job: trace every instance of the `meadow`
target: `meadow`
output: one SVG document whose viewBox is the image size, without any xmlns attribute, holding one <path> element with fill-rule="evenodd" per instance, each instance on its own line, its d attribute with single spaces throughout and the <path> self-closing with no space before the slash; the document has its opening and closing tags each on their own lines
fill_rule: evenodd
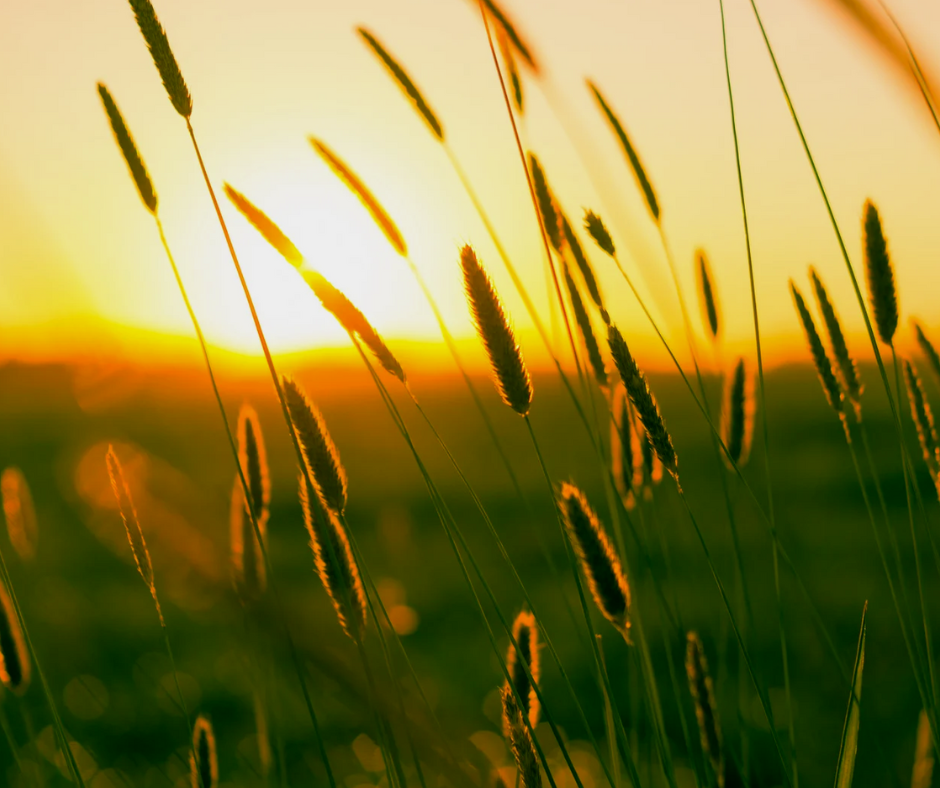
<svg viewBox="0 0 940 788">
<path fill-rule="evenodd" d="M 939 725 L 933 628 L 940 562 L 936 531 L 940 446 L 930 402 L 937 401 L 940 359 L 921 323 L 900 311 L 890 232 L 872 200 L 860 209 L 863 260 L 852 261 L 840 226 L 756 6 L 751 5 L 858 302 L 834 304 L 815 268 L 788 286 L 812 364 L 765 367 L 730 68 L 724 55 L 751 301 L 732 305 L 752 317 L 756 353 L 738 358 L 724 348 L 722 286 L 703 251 L 694 255 L 696 293 L 684 292 L 653 175 L 600 85 L 586 81 L 600 119 L 617 142 L 676 289 L 679 325 L 666 325 L 638 289 L 604 217 L 589 207 L 569 215 L 541 159 L 523 143 L 526 84 L 543 76 L 525 36 L 494 0 L 478 4 L 544 251 L 552 314 L 540 316 L 430 104 L 399 59 L 365 26 L 355 32 L 450 160 L 498 254 L 484 262 L 467 242 L 453 263 L 489 370 L 469 366 L 397 224 L 353 167 L 322 139 L 309 137 L 312 150 L 361 204 L 425 295 L 454 367 L 435 372 L 382 334 L 250 196 L 210 175 L 199 144 L 194 98 L 150 0 L 130 0 L 130 8 L 201 174 L 264 355 L 251 373 L 224 362 L 206 340 L 162 221 L 160 198 L 120 105 L 104 82 L 97 91 L 120 156 L 161 243 L 195 333 L 198 364 L 8 364 L 0 369 L 0 482 L 7 533 L 0 552 L 0 755 L 7 784 L 19 786 L 269 786 L 568 788 L 819 784 L 930 784 Z M 350 341 L 349 355 L 277 354 L 270 349 L 220 203 L 257 231 Z M 650 373 L 594 272 L 598 259 L 618 273 L 674 366 Z M 530 368 L 490 270 L 502 265 L 544 345 L 545 364 Z M 896 21 L 888 17 L 917 87 L 939 132 L 930 84 Z M 839 314 L 860 310 L 870 345 L 847 342 Z"/>
</svg>

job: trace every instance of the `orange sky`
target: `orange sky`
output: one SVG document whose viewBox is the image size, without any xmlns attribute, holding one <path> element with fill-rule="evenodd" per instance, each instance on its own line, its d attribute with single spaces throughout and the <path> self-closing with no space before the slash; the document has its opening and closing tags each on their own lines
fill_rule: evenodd
<svg viewBox="0 0 940 788">
<path fill-rule="evenodd" d="M 492 271 L 530 356 L 538 358 L 538 338 L 441 150 L 353 31 L 364 23 L 403 61 L 434 107 L 544 315 L 545 287 L 540 241 L 479 16 L 468 0 L 310 2 L 306 0 L 160 0 L 155 3 L 195 100 L 193 121 L 216 186 L 228 180 L 271 214 L 313 262 L 354 300 L 388 339 L 437 342 L 437 327 L 407 269 L 359 206 L 307 146 L 306 134 L 321 136 L 356 169 L 396 219 L 457 336 L 472 336 L 456 262 L 459 245 L 471 241 Z M 124 113 L 154 179 L 171 245 L 211 344 L 251 355 L 260 349 L 180 118 L 172 111 L 126 4 L 117 0 L 36 0 L 0 10 L 0 325 L 4 357 L 59 357 L 108 349 L 133 355 L 153 346 L 142 337 L 192 332 L 149 216 L 140 204 L 111 136 L 94 87 L 106 81 Z M 717 1 L 584 0 L 503 0 L 548 67 L 544 93 L 528 81 L 525 136 L 541 157 L 561 201 L 574 217 L 587 205 L 606 216 L 631 271 L 639 270 L 678 342 L 681 337 L 658 240 L 624 159 L 582 85 L 585 75 L 597 81 L 626 125 L 658 191 L 668 232 L 693 309 L 692 250 L 705 246 L 720 284 L 729 352 L 752 349 L 746 268 L 723 70 Z M 820 0 L 763 2 L 766 23 L 855 262 L 860 263 L 859 211 L 867 195 L 879 202 L 897 269 L 903 313 L 939 327 L 936 202 L 940 181 L 940 137 L 914 93 Z M 815 263 L 827 281 L 861 356 L 864 344 L 844 265 L 746 0 L 728 0 L 730 49 L 764 331 L 778 359 L 804 353 L 785 282 Z M 289 351 L 344 342 L 344 337 L 281 259 L 226 204 L 224 208 L 273 349 Z M 652 351 L 651 334 L 615 269 L 599 254 L 592 256 L 617 320 L 631 338 Z M 940 8 L 911 0 L 891 4 L 927 63 L 940 44 Z M 592 171 L 597 191 L 556 114 L 559 110 Z"/>
</svg>

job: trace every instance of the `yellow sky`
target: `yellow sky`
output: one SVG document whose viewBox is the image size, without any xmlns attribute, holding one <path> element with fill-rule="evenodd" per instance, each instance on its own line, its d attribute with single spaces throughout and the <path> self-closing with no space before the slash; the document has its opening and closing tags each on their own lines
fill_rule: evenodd
<svg viewBox="0 0 940 788">
<path fill-rule="evenodd" d="M 437 327 L 410 274 L 358 204 L 308 147 L 306 134 L 321 136 L 359 173 L 397 221 L 456 335 L 472 335 L 461 288 L 456 250 L 470 241 L 493 273 L 527 349 L 536 357 L 539 345 L 525 311 L 443 153 L 353 30 L 364 23 L 401 59 L 434 107 L 544 315 L 546 301 L 541 244 L 480 20 L 469 0 L 311 2 L 307 0 L 161 0 L 155 3 L 194 98 L 193 122 L 215 184 L 229 181 L 271 214 L 317 266 L 350 296 L 388 339 L 438 341 Z M 150 218 L 137 198 L 98 101 L 95 81 L 106 81 L 121 107 L 155 182 L 170 242 L 210 343 L 247 354 L 260 349 L 182 123 L 169 104 L 126 3 L 119 0 L 37 0 L 5 6 L 0 13 L 0 321 L 3 357 L 59 357 L 123 345 L 121 326 L 188 337 L 192 332 Z M 730 351 L 752 348 L 748 287 L 722 59 L 717 0 L 538 0 L 504 1 L 549 71 L 543 92 L 528 81 L 524 135 L 543 160 L 557 194 L 572 217 L 591 206 L 609 220 L 631 271 L 638 271 L 678 340 L 681 336 L 659 242 L 623 157 L 583 87 L 585 75 L 597 81 L 626 125 L 659 193 L 666 228 L 697 321 L 692 261 L 697 246 L 707 249 L 719 283 Z M 937 200 L 940 195 L 940 137 L 914 93 L 833 14 L 826 0 L 776 0 L 762 4 L 769 32 L 854 259 L 860 264 L 860 210 L 867 195 L 880 205 L 898 274 L 902 312 L 940 327 Z M 730 50 L 764 332 L 779 359 L 803 352 L 785 282 L 815 263 L 826 280 L 862 356 L 861 323 L 826 215 L 746 0 L 728 0 Z M 226 203 L 226 214 L 272 348 L 282 352 L 344 342 L 344 337 L 286 265 Z M 614 266 L 599 253 L 592 256 L 617 321 L 636 342 L 652 348 L 651 335 Z M 913 0 L 895 0 L 893 7 L 927 63 L 940 44 L 940 8 Z"/>
</svg>

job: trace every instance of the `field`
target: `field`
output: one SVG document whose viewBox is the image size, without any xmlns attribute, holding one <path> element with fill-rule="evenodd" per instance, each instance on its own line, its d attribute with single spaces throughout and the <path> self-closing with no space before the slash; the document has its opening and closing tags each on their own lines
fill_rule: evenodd
<svg viewBox="0 0 940 788">
<path fill-rule="evenodd" d="M 325 779 L 275 614 L 247 615 L 230 589 L 228 514 L 233 466 L 208 386 L 196 370 L 167 375 L 132 368 L 94 369 L 9 365 L 0 372 L 0 461 L 21 467 L 31 482 L 40 524 L 38 556 L 29 567 L 7 558 L 36 646 L 70 732 L 80 744 L 91 785 L 165 786 L 188 777 L 186 727 L 174 703 L 173 684 L 152 602 L 135 569 L 105 473 L 104 449 L 112 441 L 133 473 L 133 488 L 186 695 L 191 706 L 211 715 L 217 733 L 221 785 L 261 785 L 251 687 L 256 651 L 273 651 L 277 688 L 277 741 L 283 741 L 290 785 L 322 784 Z M 298 366 L 297 376 L 323 409 L 349 475 L 349 522 L 389 608 L 398 604 L 404 645 L 441 724 L 432 724 L 412 686 L 407 695 L 422 747 L 441 753 L 442 739 L 478 770 L 512 763 L 499 734 L 500 668 L 418 474 L 364 371 Z M 863 602 L 869 599 L 868 644 L 856 785 L 904 781 L 911 766 L 919 702 L 844 441 L 810 367 L 787 367 L 772 371 L 767 380 L 777 515 L 781 538 L 818 605 L 844 663 L 852 664 Z M 333 766 L 346 786 L 376 784 L 381 770 L 368 695 L 351 641 L 343 636 L 313 566 L 296 494 L 295 470 L 273 393 L 263 379 L 241 379 L 226 398 L 232 412 L 246 398 L 258 409 L 271 462 L 272 498 L 269 545 L 287 620 L 301 650 Z M 556 588 L 533 534 L 539 528 L 560 567 L 565 559 L 544 481 L 519 419 L 501 405 L 485 376 L 477 381 L 506 442 L 526 496 L 524 507 L 502 475 L 491 472 L 492 453 L 475 421 L 447 418 L 468 408 L 467 393 L 457 378 L 417 376 L 415 389 L 486 504 L 544 619 L 604 751 L 604 708 L 587 658 L 583 620 L 576 629 L 558 594 L 578 609 L 570 574 Z M 672 572 L 663 587 L 676 596 L 686 627 L 700 631 L 710 660 L 729 748 L 736 739 L 736 648 L 702 552 L 667 478 L 643 508 L 649 531 L 658 530 L 668 546 Z M 832 779 L 848 695 L 799 589 L 785 570 L 783 584 L 801 777 L 813 785 Z M 724 507 L 705 431 L 678 377 L 652 377 L 674 436 L 687 491 L 722 575 L 733 579 L 733 562 Z M 770 539 L 742 488 L 731 486 L 755 616 L 751 642 L 761 679 L 769 688 L 778 724 L 785 724 L 773 591 Z M 609 523 L 593 458 L 572 407 L 551 375 L 536 375 L 533 419 L 554 478 L 578 480 Z M 523 602 L 465 490 L 412 411 L 403 407 L 422 453 L 473 547 L 506 616 L 513 616 Z M 615 632 L 595 613 L 615 694 L 645 768 L 651 748 L 645 716 L 635 729 L 637 665 Z M 680 765 L 687 761 L 664 663 L 662 623 L 649 578 L 630 549 L 631 582 L 660 679 L 670 737 Z M 604 779 L 556 668 L 543 653 L 542 688 L 590 788 Z M 906 545 L 903 481 L 892 459 L 896 446 L 885 402 L 869 394 L 867 416 L 891 515 Z M 780 779 L 761 707 L 752 690 L 745 705 L 759 780 Z M 47 764 L 55 749 L 41 693 L 33 689 L 23 704 L 45 747 L 24 747 L 21 757 Z M 573 785 L 544 722 L 537 728 L 561 784 Z M 746 472 L 759 498 L 764 497 L 763 470 L 756 462 Z M 657 582 L 663 583 L 659 540 L 648 533 Z M 5 751 L 1 754 L 10 785 L 27 785 Z M 685 643 L 667 631 L 667 641 L 681 670 Z M 13 727 L 21 726 L 18 710 L 6 705 Z M 933 526 L 937 505 L 927 498 Z M 370 654 L 380 660 L 372 632 Z M 937 598 L 933 577 L 926 598 Z M 391 704 L 389 686 L 379 692 Z"/>
</svg>

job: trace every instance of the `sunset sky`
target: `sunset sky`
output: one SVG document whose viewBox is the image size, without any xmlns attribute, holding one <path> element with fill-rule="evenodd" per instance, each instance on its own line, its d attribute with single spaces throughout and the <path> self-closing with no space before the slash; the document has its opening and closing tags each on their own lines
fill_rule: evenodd
<svg viewBox="0 0 940 788">
<path fill-rule="evenodd" d="M 542 246 L 478 10 L 470 0 L 316 1 L 160 0 L 155 4 L 194 98 L 193 124 L 217 189 L 227 180 L 270 214 L 315 264 L 356 303 L 389 340 L 439 341 L 436 324 L 409 272 L 357 202 L 309 148 L 307 134 L 321 137 L 356 170 L 394 217 L 457 336 L 472 337 L 457 264 L 459 246 L 470 241 L 493 274 L 529 354 L 538 360 L 540 347 L 524 309 L 442 150 L 354 31 L 364 24 L 401 60 L 426 95 L 546 318 Z M 99 79 L 109 85 L 129 124 L 158 191 L 167 234 L 211 345 L 253 355 L 260 349 L 181 118 L 173 111 L 124 0 L 6 2 L 0 14 L 0 319 L 3 359 L 61 358 L 111 351 L 131 356 L 159 351 L 159 336 L 190 337 L 192 331 L 150 216 L 141 205 L 114 142 L 94 87 Z M 678 342 L 682 334 L 658 238 L 620 150 L 584 87 L 585 76 L 596 81 L 624 122 L 656 187 L 686 292 L 699 325 L 692 264 L 694 249 L 705 247 L 718 280 L 729 353 L 753 347 L 745 256 L 722 56 L 718 0 L 503 0 L 546 68 L 539 84 L 527 73 L 524 139 L 540 156 L 564 208 L 579 220 L 586 206 L 606 217 L 630 271 L 638 273 Z M 916 91 L 824 0 L 764 0 L 764 19 L 859 274 L 861 207 L 869 195 L 881 209 L 899 281 L 904 334 L 912 314 L 939 330 L 940 137 Z M 789 276 L 806 284 L 806 266 L 815 263 L 829 286 L 860 355 L 865 355 L 861 321 L 827 216 L 786 108 L 747 0 L 728 0 L 729 45 L 763 326 L 776 361 L 805 355 L 786 285 Z M 345 337 L 286 263 L 226 203 L 222 205 L 273 348 L 281 352 L 345 343 Z M 659 364 L 663 356 L 611 261 L 591 252 L 617 323 Z M 940 6 L 912 0 L 890 2 L 929 69 L 940 44 Z"/>
</svg>

